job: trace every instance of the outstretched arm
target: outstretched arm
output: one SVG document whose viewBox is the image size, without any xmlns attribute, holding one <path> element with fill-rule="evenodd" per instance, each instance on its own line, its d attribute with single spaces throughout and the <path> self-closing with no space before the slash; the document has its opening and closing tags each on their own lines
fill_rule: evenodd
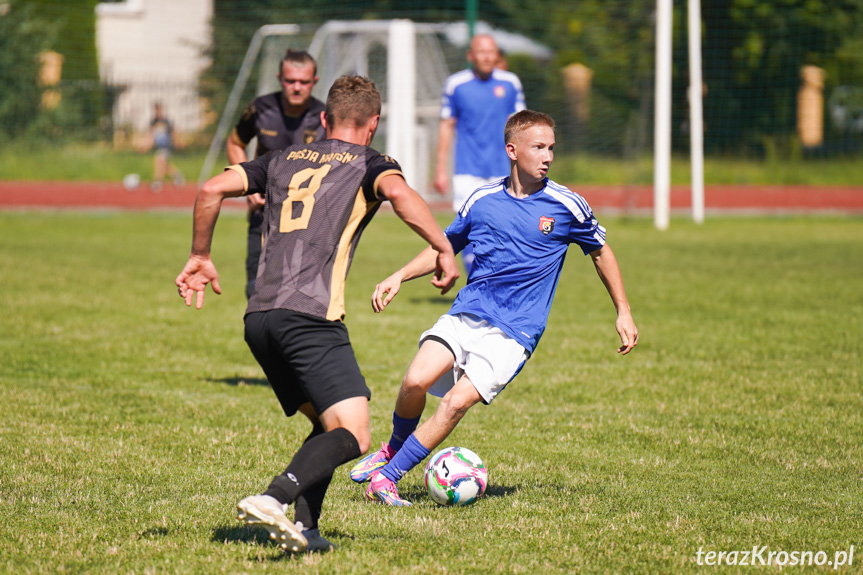
<svg viewBox="0 0 863 575">
<path fill-rule="evenodd" d="M 452 288 L 460 274 L 456 262 L 452 246 L 438 225 L 425 201 L 410 187 L 400 175 L 391 174 L 383 177 L 379 184 L 379 190 L 391 203 L 396 214 L 434 249 L 435 254 L 434 277 L 430 282 L 444 294 Z"/>
<path fill-rule="evenodd" d="M 228 170 L 207 181 L 197 193 L 194 210 L 192 250 L 188 261 L 175 280 L 179 295 L 184 298 L 187 306 L 191 306 L 192 298 L 196 299 L 196 309 L 202 309 L 206 284 L 211 283 L 214 292 L 220 295 L 221 291 L 218 280 L 218 273 L 210 257 L 210 249 L 214 230 L 223 199 L 241 195 L 244 190 L 243 178 L 234 170 Z"/>
<path fill-rule="evenodd" d="M 617 311 L 618 316 L 615 323 L 615 327 L 620 337 L 622 345 L 617 351 L 623 355 L 628 353 L 638 344 L 638 331 L 631 314 L 630 307 L 626 295 L 622 278 L 616 258 L 610 246 L 606 244 L 601 248 L 589 254 L 592 259 L 598 274 L 608 292 Z"/>
<path fill-rule="evenodd" d="M 402 268 L 377 285 L 372 295 L 372 306 L 375 313 L 380 313 L 398 293 L 402 282 L 424 276 L 434 271 L 438 254 L 430 245 Z"/>
</svg>

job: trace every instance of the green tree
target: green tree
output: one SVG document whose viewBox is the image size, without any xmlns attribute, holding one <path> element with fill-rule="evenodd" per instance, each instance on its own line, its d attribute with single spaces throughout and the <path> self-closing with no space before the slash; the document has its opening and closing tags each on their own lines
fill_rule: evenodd
<svg viewBox="0 0 863 575">
<path fill-rule="evenodd" d="M 702 4 L 705 31 L 703 44 L 704 78 L 708 93 L 705 103 L 705 121 L 708 127 L 704 140 L 708 150 L 729 152 L 743 148 L 762 149 L 766 142 L 793 138 L 796 119 L 796 96 L 800 83 L 799 70 L 805 65 L 819 66 L 827 71 L 825 93 L 843 82 L 860 82 L 863 75 L 863 47 L 859 39 L 863 30 L 863 0 L 822 1 L 818 0 L 713 0 Z"/>
<path fill-rule="evenodd" d="M 96 44 L 96 19 L 95 10 L 98 0 L 26 0 L 25 5 L 39 21 L 46 22 L 55 33 L 47 37 L 41 48 L 55 51 L 63 55 L 62 78 L 58 88 L 62 96 L 58 106 L 53 109 L 41 110 L 30 126 L 30 132 L 34 138 L 47 137 L 53 141 L 70 137 L 77 139 L 92 139 L 100 136 L 100 126 L 105 118 L 110 118 L 110 103 L 106 98 L 106 91 L 99 78 Z"/>
<path fill-rule="evenodd" d="M 64 65 L 63 72 L 64 80 L 73 81 L 99 81 L 99 76 L 96 43 L 96 22 L 95 9 L 100 0 L 27 0 L 27 4 L 33 6 L 37 15 L 44 20 L 52 22 L 58 27 L 58 33 L 51 43 L 51 49 L 64 55 Z"/>
<path fill-rule="evenodd" d="M 816 65 L 827 70 L 826 96 L 838 85 L 863 85 L 863 0 L 702 0 L 704 80 L 708 91 L 704 103 L 706 129 L 705 144 L 709 152 L 746 153 L 764 149 L 765 143 L 794 140 L 796 116 L 796 99 L 801 65 Z M 635 156 L 649 149 L 652 139 L 655 3 L 631 0 L 581 0 L 572 3 L 555 0 L 484 0 L 479 3 L 479 18 L 494 26 L 523 34 L 555 49 L 550 63 L 521 58 L 510 58 L 511 69 L 524 78 L 528 105 L 551 113 L 560 123 L 559 138 L 589 139 L 592 151 L 606 154 Z M 204 77 L 204 85 L 217 109 L 221 109 L 255 29 L 264 24 L 278 22 L 317 25 L 327 20 L 409 18 L 419 21 L 457 21 L 465 18 L 465 0 L 440 0 L 432 5 L 416 0 L 374 0 L 366 2 L 340 0 L 312 0 L 288 7 L 278 0 L 216 0 L 211 68 Z M 674 15 L 674 60 L 673 81 L 675 145 L 687 146 L 688 74 L 686 4 L 678 1 Z M 585 127 L 574 121 L 561 76 L 561 68 L 577 62 L 593 70 L 590 121 Z"/>
<path fill-rule="evenodd" d="M 37 15 L 34 6 L 18 1 L 5 3 L 0 15 L 0 132 L 6 142 L 20 135 L 39 113 L 42 90 L 39 85 L 40 53 L 49 47 L 54 36 L 54 27 L 46 20 Z"/>
<path fill-rule="evenodd" d="M 222 109 L 239 71 L 247 49 L 256 30 L 264 24 L 287 23 L 306 25 L 311 30 L 329 20 L 367 20 L 397 18 L 409 18 L 419 21 L 453 21 L 464 19 L 464 0 L 442 0 L 431 6 L 423 0 L 375 0 L 370 2 L 319 0 L 309 0 L 299 5 L 293 4 L 289 5 L 280 0 L 215 0 L 213 22 L 213 41 L 207 53 L 212 65 L 202 74 L 200 91 L 217 111 Z M 311 37 L 294 38 L 297 47 L 305 47 Z M 251 86 L 244 98 L 248 99 L 251 95 Z"/>
</svg>

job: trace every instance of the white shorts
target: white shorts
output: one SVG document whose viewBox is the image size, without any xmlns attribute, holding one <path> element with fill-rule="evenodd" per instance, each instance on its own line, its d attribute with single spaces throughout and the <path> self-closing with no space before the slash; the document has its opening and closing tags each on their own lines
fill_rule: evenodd
<svg viewBox="0 0 863 575">
<path fill-rule="evenodd" d="M 437 397 L 443 397 L 464 374 L 468 377 L 483 399 L 484 404 L 489 404 L 519 372 L 531 354 L 515 340 L 488 322 L 470 314 L 447 315 L 440 317 L 434 326 L 420 336 L 420 346 L 426 339 L 432 339 L 444 344 L 451 350 L 455 358 L 452 371 L 446 373 L 429 388 L 429 393 Z"/>
<path fill-rule="evenodd" d="M 504 176 L 493 178 L 484 178 L 476 176 L 464 174 L 455 174 L 452 179 L 453 193 L 453 211 L 457 213 L 471 194 L 478 188 L 489 183 L 499 180 Z"/>
</svg>

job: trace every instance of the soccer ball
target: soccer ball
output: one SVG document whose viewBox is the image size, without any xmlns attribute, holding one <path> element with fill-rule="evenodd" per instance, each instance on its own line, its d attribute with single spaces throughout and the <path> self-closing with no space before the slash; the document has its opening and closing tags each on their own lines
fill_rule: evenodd
<svg viewBox="0 0 863 575">
<path fill-rule="evenodd" d="M 487 485 L 487 471 L 480 457 L 470 450 L 462 447 L 448 447 L 435 454 L 428 462 L 425 473 L 425 485 L 432 500 L 441 505 L 450 506 L 463 506 L 471 503 L 483 495 Z"/>
<path fill-rule="evenodd" d="M 135 173 L 131 173 L 126 175 L 123 179 L 123 185 L 125 189 L 130 191 L 134 190 L 138 188 L 140 184 L 140 176 Z"/>
</svg>

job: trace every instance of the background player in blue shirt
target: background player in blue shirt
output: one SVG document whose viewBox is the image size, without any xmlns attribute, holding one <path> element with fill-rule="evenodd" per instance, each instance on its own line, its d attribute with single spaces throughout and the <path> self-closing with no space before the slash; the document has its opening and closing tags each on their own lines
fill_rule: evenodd
<svg viewBox="0 0 863 575">
<path fill-rule="evenodd" d="M 509 162 L 500 140 L 507 120 L 511 115 L 526 108 L 520 79 L 513 73 L 498 68 L 501 57 L 496 41 L 489 35 L 477 35 L 472 38 L 466 56 L 472 67 L 450 75 L 444 85 L 440 117 L 434 186 L 441 195 L 446 194 L 449 188 L 448 160 L 453 140 L 456 140 L 452 183 L 453 197 L 453 211 L 457 212 L 471 193 L 480 186 L 506 176 L 510 170 Z M 468 273 L 472 264 L 472 253 L 469 245 L 461 255 Z"/>
<path fill-rule="evenodd" d="M 568 246 L 574 242 L 591 257 L 617 311 L 616 328 L 622 343 L 617 352 L 626 355 L 639 342 L 617 261 L 605 238 L 605 229 L 598 224 L 584 198 L 547 178 L 555 143 L 553 118 L 527 109 L 512 116 L 505 127 L 506 150 L 511 166 L 511 176 L 477 189 L 463 205 L 446 233 L 456 253 L 472 244 L 476 258 L 465 287 L 459 293 L 450 311 L 420 337 L 421 345 L 402 382 L 394 411 L 392 437 L 380 450 L 361 460 L 351 471 L 351 478 L 358 483 L 372 479 L 365 496 L 393 506 L 411 505 L 399 497 L 395 482 L 420 462 L 449 435 L 470 407 L 481 401 L 488 405 L 516 375 L 535 349 L 544 330 Z M 376 286 L 371 302 L 376 313 L 384 310 L 399 291 L 401 283 L 433 272 L 436 253 L 430 246 L 397 272 Z M 427 392 L 443 397 L 435 413 L 418 428 Z"/>
</svg>

